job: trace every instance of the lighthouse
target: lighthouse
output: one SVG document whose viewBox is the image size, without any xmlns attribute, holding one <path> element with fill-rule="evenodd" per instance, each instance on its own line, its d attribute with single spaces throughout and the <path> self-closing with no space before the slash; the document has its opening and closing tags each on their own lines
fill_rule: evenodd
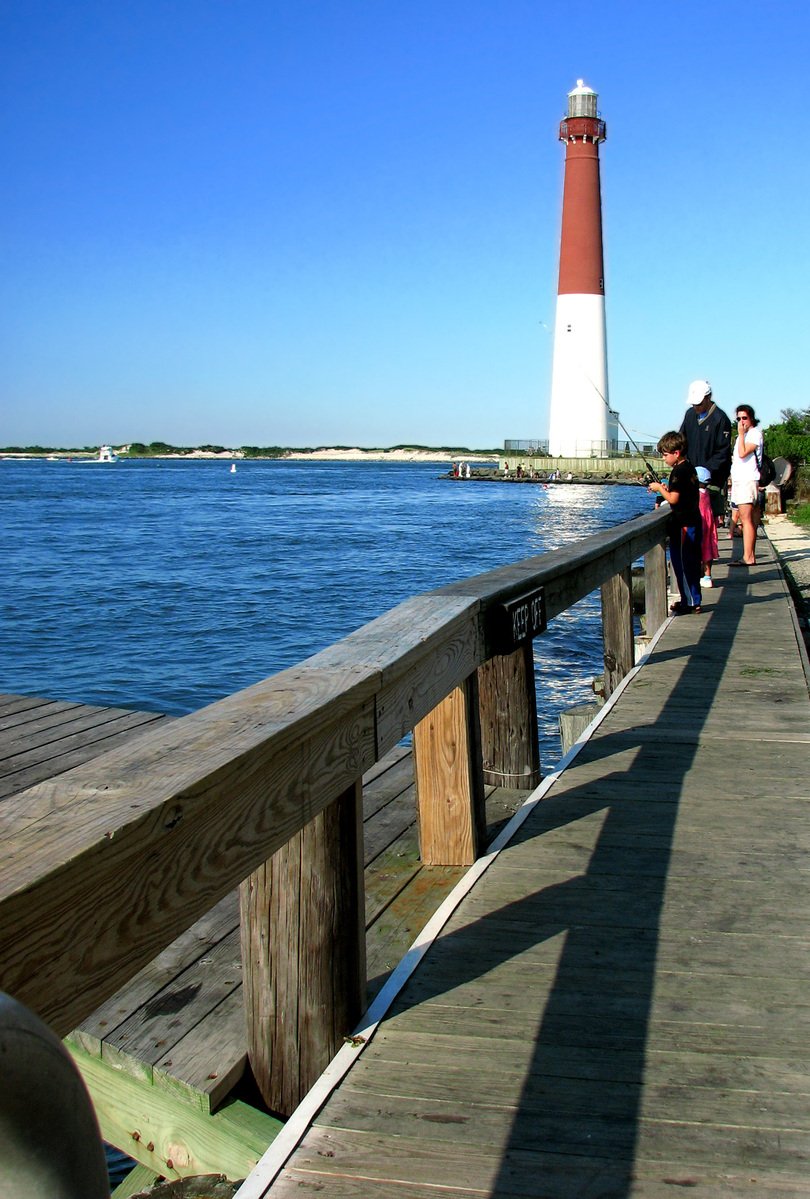
<svg viewBox="0 0 810 1199">
<path fill-rule="evenodd" d="M 584 458 L 605 455 L 615 440 L 617 415 L 610 412 L 608 398 L 604 277 L 599 156 L 599 145 L 606 139 L 606 127 L 597 110 L 598 95 L 580 79 L 568 96 L 568 112 L 560 124 L 559 137 L 566 145 L 558 290 L 554 339 L 550 406 L 549 453 L 553 456 Z"/>
</svg>

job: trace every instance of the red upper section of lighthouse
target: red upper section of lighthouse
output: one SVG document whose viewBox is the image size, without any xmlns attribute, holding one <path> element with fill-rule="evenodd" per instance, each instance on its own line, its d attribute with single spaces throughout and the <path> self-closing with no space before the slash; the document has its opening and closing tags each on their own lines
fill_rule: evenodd
<svg viewBox="0 0 810 1199">
<path fill-rule="evenodd" d="M 561 123 L 559 136 L 566 144 L 565 171 L 558 294 L 604 295 L 604 280 L 599 159 L 599 143 L 606 139 L 606 128 L 596 111 L 596 94 L 578 81 L 579 86 L 569 96 L 569 114 Z"/>
<path fill-rule="evenodd" d="M 572 138 L 581 138 L 594 142 L 600 142 L 606 140 L 606 125 L 604 121 L 598 118 L 588 117 L 567 117 L 560 122 L 559 140 L 567 141 Z"/>
</svg>

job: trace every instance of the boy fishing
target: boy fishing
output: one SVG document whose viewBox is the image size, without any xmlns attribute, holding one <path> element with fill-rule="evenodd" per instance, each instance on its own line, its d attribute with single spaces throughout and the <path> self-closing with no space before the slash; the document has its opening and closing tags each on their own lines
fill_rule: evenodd
<svg viewBox="0 0 810 1199">
<path fill-rule="evenodd" d="M 670 548 L 670 559 L 681 597 L 670 609 L 675 616 L 701 612 L 702 522 L 699 506 L 699 487 L 695 468 L 686 457 L 686 437 L 677 431 L 669 431 L 662 436 L 657 447 L 670 471 L 667 484 L 655 481 L 649 484 L 648 491 L 658 493 L 670 506 L 668 533 Z"/>
</svg>

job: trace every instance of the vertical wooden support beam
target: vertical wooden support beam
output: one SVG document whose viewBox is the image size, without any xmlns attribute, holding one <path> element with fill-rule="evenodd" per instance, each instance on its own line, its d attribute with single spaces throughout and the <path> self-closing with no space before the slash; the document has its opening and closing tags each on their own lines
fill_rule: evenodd
<svg viewBox="0 0 810 1199">
<path fill-rule="evenodd" d="M 660 543 L 648 551 L 644 557 L 644 587 L 645 631 L 648 636 L 652 636 L 667 618 L 667 574 L 666 553 L 664 544 Z"/>
<path fill-rule="evenodd" d="M 534 789 L 542 779 L 539 752 L 537 714 L 532 641 L 527 641 L 510 654 L 494 656 L 478 669 L 479 704 L 484 783 L 510 788 Z"/>
<path fill-rule="evenodd" d="M 486 835 L 486 819 L 481 761 L 477 677 L 474 673 L 455 689 L 415 726 L 413 733 L 413 748 L 419 822 L 420 852 L 423 863 L 434 865 L 470 865 L 483 849 Z"/>
<path fill-rule="evenodd" d="M 288 1117 L 330 1060 L 365 1008 L 365 938 L 362 830 L 362 788 L 358 780 L 241 885 L 241 928 L 248 1052 L 256 1082 L 271 1111 Z"/>
<path fill-rule="evenodd" d="M 783 500 L 781 487 L 771 482 L 765 489 L 765 515 L 777 515 L 783 513 Z"/>
<path fill-rule="evenodd" d="M 634 665 L 634 647 L 631 569 L 629 565 L 604 583 L 601 588 L 603 641 L 605 670 L 604 681 L 607 699 Z"/>
</svg>

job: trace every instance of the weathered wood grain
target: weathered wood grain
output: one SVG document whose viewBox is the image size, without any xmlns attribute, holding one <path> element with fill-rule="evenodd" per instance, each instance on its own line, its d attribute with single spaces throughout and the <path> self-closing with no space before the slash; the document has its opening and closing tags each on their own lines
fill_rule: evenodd
<svg viewBox="0 0 810 1199">
<path fill-rule="evenodd" d="M 60 711 L 82 706 L 73 701 L 60 701 L 43 697 L 33 696 L 22 696 L 5 693 L 0 696 L 0 731 L 31 719 L 37 719 L 49 709 Z"/>
<path fill-rule="evenodd" d="M 70 705 L 67 714 L 72 720 L 72 725 L 32 722 L 28 724 L 12 724 L 1 732 L 2 756 L 0 763 L 0 799 L 17 793 L 90 761 L 110 749 L 128 744 L 146 730 L 171 719 L 154 713 L 125 711 L 116 709 L 83 708 L 79 705 Z M 24 821 L 33 822 L 41 817 L 43 811 L 33 799 L 26 813 L 17 815 L 17 827 L 22 827 Z M 28 739 L 27 730 L 33 725 L 39 728 L 38 735 Z M 81 722 L 75 713 L 85 711 L 87 716 Z M 65 736 L 59 735 L 64 728 Z"/>
<path fill-rule="evenodd" d="M 112 1036 L 132 1015 L 164 993 L 166 988 L 176 985 L 177 978 L 237 928 L 239 923 L 238 892 L 232 892 L 170 945 L 122 988 L 96 1009 L 71 1035 L 87 1052 L 101 1056 L 101 1041 Z"/>
<path fill-rule="evenodd" d="M 653 546 L 644 554 L 644 588 L 645 632 L 649 636 L 655 633 L 667 617 L 667 569 L 665 548 L 661 543 Z"/>
<path fill-rule="evenodd" d="M 246 880 L 241 889 L 241 937 L 248 1052 L 254 1078 L 270 1110 L 288 1117 L 329 1061 L 362 1012 L 365 998 L 365 935 L 362 838 L 362 788 L 359 780 Z"/>
<path fill-rule="evenodd" d="M 240 985 L 233 990 L 197 1024 L 171 1046 L 171 1051 L 154 1063 L 152 1081 L 153 1085 L 171 1092 L 186 1101 L 198 1105 L 203 1112 L 212 1113 L 225 1101 L 242 1077 L 247 1060 L 247 1036 L 243 993 Z"/>
<path fill-rule="evenodd" d="M 440 1196 L 446 1191 L 463 1196 L 497 1195 L 499 1199 L 570 1199 L 574 1196 L 630 1196 L 634 1199 L 670 1199 L 682 1189 L 718 1199 L 752 1199 L 753 1195 L 800 1199 L 807 1194 L 804 1168 L 783 1171 L 781 1178 L 755 1176 L 743 1165 L 734 1169 L 703 1160 L 686 1150 L 677 1158 L 629 1161 L 620 1153 L 591 1151 L 585 1157 L 558 1152 L 553 1144 L 541 1151 L 514 1147 L 502 1154 L 487 1144 L 438 1144 L 424 1135 L 387 1138 L 383 1134 L 316 1128 L 307 1135 L 291 1169 L 286 1170 L 271 1190 L 273 1197 L 324 1193 L 341 1196 L 359 1193 L 387 1198 L 403 1191 L 421 1197 L 423 1187 L 430 1187 Z M 384 1161 L 387 1173 L 380 1173 Z"/>
<path fill-rule="evenodd" d="M 607 699 L 634 666 L 634 642 L 631 568 L 627 566 L 602 584 L 601 589 L 604 666 L 604 686 Z"/>
<path fill-rule="evenodd" d="M 129 1199 L 144 1192 L 161 1177 L 147 1167 L 136 1164 L 126 1177 L 115 1189 L 112 1193 L 111 1199 Z"/>
<path fill-rule="evenodd" d="M 409 775 L 409 783 L 399 793 L 390 796 L 384 804 L 380 804 L 371 818 L 364 823 L 364 854 L 365 864 L 368 868 L 378 855 L 386 850 L 408 830 L 414 828 L 416 821 L 416 793 L 413 777 L 413 761 L 410 755 L 406 764 Z"/>
<path fill-rule="evenodd" d="M 135 742 L 135 750 L 115 752 L 67 777 L 42 787 L 60 798 L 47 819 L 15 831 L 14 819 L 27 802 L 18 795 L 5 802 L 12 810 L 3 850 L 0 938 L 5 988 L 48 1016 L 55 1027 L 65 1033 L 165 943 L 224 895 L 238 877 L 256 866 L 262 850 L 275 850 L 356 778 L 373 758 L 373 717 L 370 707 L 364 706 L 274 757 L 270 777 L 264 735 L 245 725 L 212 747 L 207 767 L 200 762 L 198 734 L 206 728 L 206 714 L 196 714 Z M 110 782 L 98 787 L 99 769 Z M 242 753 L 235 745 L 247 741 Z"/>
<path fill-rule="evenodd" d="M 508 655 L 498 655 L 479 667 L 478 679 L 483 775 L 485 783 L 496 786 L 533 789 L 541 782 L 541 771 L 538 738 L 537 705 L 534 677 L 534 662 L 531 642 L 527 642 Z"/>
<path fill-rule="evenodd" d="M 413 751 L 419 821 L 420 857 L 426 865 L 469 865 L 476 859 L 484 844 L 486 829 L 484 783 L 482 770 L 477 675 L 472 673 L 415 726 L 413 738 Z"/>
<path fill-rule="evenodd" d="M 173 977 L 171 981 L 104 1037 L 102 1055 L 115 1063 L 120 1068 L 127 1068 L 126 1063 L 134 1061 L 151 1065 L 170 1054 L 175 1044 L 200 1023 L 201 1019 L 239 987 L 242 981 L 239 938 L 236 930 L 232 930 L 192 963 Z"/>
</svg>

